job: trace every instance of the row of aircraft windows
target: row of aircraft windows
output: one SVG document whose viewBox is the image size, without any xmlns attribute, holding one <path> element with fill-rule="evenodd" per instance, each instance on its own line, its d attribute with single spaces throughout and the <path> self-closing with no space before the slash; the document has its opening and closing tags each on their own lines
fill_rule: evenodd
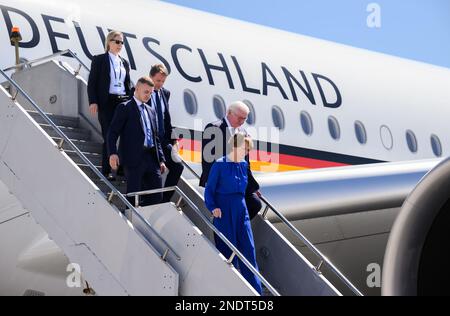
<svg viewBox="0 0 450 316">
<path fill-rule="evenodd" d="M 196 97 L 193 91 L 187 89 L 184 92 L 184 103 L 186 111 L 191 115 L 196 115 L 198 111 L 198 105 Z M 313 120 L 308 112 L 302 111 L 300 114 L 300 125 L 305 135 L 310 136 L 314 133 L 313 124 Z M 272 107 L 272 119 L 274 126 L 281 130 L 285 130 L 285 121 L 284 114 L 281 108 L 276 105 Z M 213 109 L 216 116 L 219 120 L 226 115 L 226 104 L 223 98 L 216 94 L 213 98 Z M 328 121 L 328 127 L 331 138 L 337 141 L 341 139 L 341 131 L 339 121 L 333 116 L 329 116 Z M 380 136 L 383 146 L 388 150 L 393 149 L 393 136 L 388 126 L 384 125 L 380 129 Z M 358 142 L 362 145 L 366 144 L 368 139 L 367 133 L 364 124 L 360 121 L 356 121 L 354 124 L 355 136 Z M 418 142 L 415 133 L 410 130 L 406 130 L 406 143 L 411 153 L 417 153 L 419 149 Z M 442 157 L 442 147 L 441 142 L 438 136 L 433 134 L 430 138 L 431 147 L 435 156 Z M 249 100 L 244 100 L 250 111 L 246 124 L 252 125 L 256 125 L 256 113 L 253 105 Z"/>
</svg>

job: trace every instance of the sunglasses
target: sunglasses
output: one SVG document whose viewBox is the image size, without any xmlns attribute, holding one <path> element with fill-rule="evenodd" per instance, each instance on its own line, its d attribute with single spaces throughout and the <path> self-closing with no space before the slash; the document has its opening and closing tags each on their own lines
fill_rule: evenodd
<svg viewBox="0 0 450 316">
<path fill-rule="evenodd" d="M 121 44 L 122 45 L 125 43 L 123 41 L 117 40 L 112 39 L 112 40 L 109 41 L 114 42 L 118 45 Z"/>
</svg>

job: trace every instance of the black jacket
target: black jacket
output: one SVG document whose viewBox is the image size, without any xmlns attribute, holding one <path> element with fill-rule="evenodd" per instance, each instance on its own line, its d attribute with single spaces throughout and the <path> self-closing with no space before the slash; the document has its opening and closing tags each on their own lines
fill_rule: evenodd
<svg viewBox="0 0 450 316">
<path fill-rule="evenodd" d="M 199 184 L 200 186 L 205 187 L 212 164 L 218 159 L 229 153 L 228 142 L 232 135 L 231 134 L 225 119 L 223 119 L 209 124 L 205 128 L 202 139 L 202 172 Z M 252 194 L 260 189 L 259 185 L 255 179 L 250 168 L 249 156 L 244 157 L 248 163 L 248 183 L 246 191 L 246 195 Z M 211 155 L 211 157 L 207 156 Z"/>
<path fill-rule="evenodd" d="M 172 137 L 173 127 L 171 123 L 171 118 L 169 104 L 170 95 L 170 91 L 164 88 L 161 88 L 161 94 L 164 99 L 165 108 L 164 117 L 164 130 L 165 132 L 164 137 L 161 141 L 163 148 L 169 147 L 167 146 L 169 145 L 173 145 L 176 141 L 177 138 L 174 136 L 172 140 Z"/>
<path fill-rule="evenodd" d="M 111 79 L 110 77 L 111 65 L 109 57 L 109 52 L 104 54 L 98 55 L 93 57 L 91 65 L 91 69 L 88 80 L 88 87 L 87 85 L 88 92 L 89 104 L 97 103 L 99 107 L 99 112 L 107 104 L 109 93 L 110 83 Z M 128 61 L 121 57 L 120 57 L 123 63 L 126 70 L 125 81 L 125 88 L 126 94 L 131 96 L 130 93 L 131 89 L 130 72 L 130 67 Z"/>
<path fill-rule="evenodd" d="M 145 137 L 142 125 L 141 115 L 135 100 L 133 98 L 127 102 L 118 105 L 108 133 L 108 152 L 109 156 L 113 154 L 119 154 L 121 165 L 129 167 L 136 167 L 141 162 Z M 153 140 L 156 146 L 157 151 L 158 161 L 160 163 L 165 161 L 164 155 L 162 151 L 161 144 L 157 135 L 157 131 L 156 114 L 150 106 L 146 105 L 147 112 L 149 112 L 153 135 Z M 119 135 L 121 139 L 118 152 L 116 145 Z"/>
</svg>

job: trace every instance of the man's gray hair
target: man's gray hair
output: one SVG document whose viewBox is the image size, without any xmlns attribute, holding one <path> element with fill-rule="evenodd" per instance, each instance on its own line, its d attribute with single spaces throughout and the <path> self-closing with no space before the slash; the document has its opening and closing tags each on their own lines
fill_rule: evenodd
<svg viewBox="0 0 450 316">
<path fill-rule="evenodd" d="M 236 101 L 234 102 L 228 106 L 227 113 L 228 114 L 232 113 L 236 113 L 237 111 L 241 111 L 246 113 L 248 115 L 250 111 L 249 107 L 243 102 L 241 101 Z"/>
</svg>

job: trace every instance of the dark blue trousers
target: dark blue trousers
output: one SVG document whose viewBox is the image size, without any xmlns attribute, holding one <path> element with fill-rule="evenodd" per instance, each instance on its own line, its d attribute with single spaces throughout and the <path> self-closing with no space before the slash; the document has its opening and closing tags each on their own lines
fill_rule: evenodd
<svg viewBox="0 0 450 316">
<path fill-rule="evenodd" d="M 169 145 L 163 149 L 163 151 L 166 161 L 165 163 L 169 171 L 165 181 L 164 187 L 169 187 L 176 186 L 182 174 L 184 167 L 181 162 L 174 161 L 171 155 L 172 146 Z M 165 203 L 170 201 L 175 191 L 165 192 L 163 195 L 163 202 Z"/>
<path fill-rule="evenodd" d="M 142 156 L 141 163 L 137 166 L 132 168 L 125 166 L 125 174 L 127 182 L 127 193 L 130 193 L 158 189 L 162 188 L 162 181 L 160 169 L 155 150 L 151 152 L 144 152 Z M 156 194 L 141 196 L 139 206 L 146 206 L 161 203 L 163 196 L 161 192 Z M 134 207 L 135 204 L 135 198 L 127 198 Z"/>
<path fill-rule="evenodd" d="M 104 141 L 102 145 L 102 174 L 107 175 L 112 172 L 109 163 L 109 158 L 107 150 L 107 140 L 108 132 L 118 104 L 126 101 L 125 97 L 120 98 L 110 95 L 108 99 L 108 103 L 99 108 L 98 117 L 99 122 L 101 127 L 102 135 Z"/>
</svg>

